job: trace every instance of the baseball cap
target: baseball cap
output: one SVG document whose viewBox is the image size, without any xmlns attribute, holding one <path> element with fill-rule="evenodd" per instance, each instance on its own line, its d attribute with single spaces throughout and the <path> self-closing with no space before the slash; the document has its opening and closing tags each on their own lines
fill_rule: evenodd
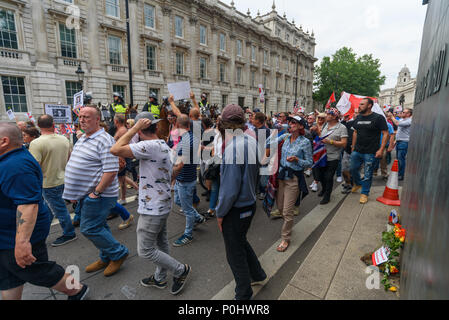
<svg viewBox="0 0 449 320">
<path fill-rule="evenodd" d="M 231 105 L 226 106 L 223 111 L 222 114 L 222 120 L 225 121 L 245 121 L 245 116 L 243 110 L 240 106 L 233 104 L 229 104 Z"/>
<path fill-rule="evenodd" d="M 292 117 L 288 117 L 289 122 L 290 121 L 293 120 L 297 121 L 297 122 L 305 127 L 307 124 L 305 120 L 299 116 L 294 116 Z"/>
<path fill-rule="evenodd" d="M 162 120 L 160 119 L 156 119 L 152 113 L 148 112 L 142 112 L 136 116 L 135 120 L 136 124 L 140 119 L 147 119 L 151 120 L 152 124 L 155 124 Z"/>
</svg>

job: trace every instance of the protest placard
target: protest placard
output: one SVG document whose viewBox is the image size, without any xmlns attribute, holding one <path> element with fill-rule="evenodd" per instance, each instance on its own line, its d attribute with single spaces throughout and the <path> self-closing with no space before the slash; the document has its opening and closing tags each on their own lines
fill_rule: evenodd
<svg viewBox="0 0 449 320">
<path fill-rule="evenodd" d="M 184 99 L 189 99 L 191 90 L 190 83 L 188 82 L 179 82 L 175 83 L 169 83 L 167 84 L 169 93 L 174 96 L 174 100 L 176 101 Z"/>
<path fill-rule="evenodd" d="M 45 114 L 52 116 L 54 120 L 54 123 L 59 124 L 63 124 L 72 123 L 72 119 L 71 106 L 69 105 L 61 105 L 45 104 Z"/>
</svg>

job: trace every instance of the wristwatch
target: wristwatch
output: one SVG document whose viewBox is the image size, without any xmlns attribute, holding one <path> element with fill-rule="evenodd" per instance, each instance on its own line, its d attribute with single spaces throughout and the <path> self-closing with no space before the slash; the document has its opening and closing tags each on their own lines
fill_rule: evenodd
<svg viewBox="0 0 449 320">
<path fill-rule="evenodd" d="M 93 193 L 96 197 L 100 197 L 101 195 L 102 194 L 94 190 Z"/>
</svg>

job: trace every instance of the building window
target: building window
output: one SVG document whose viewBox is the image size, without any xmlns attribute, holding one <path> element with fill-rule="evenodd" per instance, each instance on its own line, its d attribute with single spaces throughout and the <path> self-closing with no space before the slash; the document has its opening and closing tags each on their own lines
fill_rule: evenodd
<svg viewBox="0 0 449 320">
<path fill-rule="evenodd" d="M 240 84 L 238 85 L 242 84 L 242 67 L 237 67 L 236 70 L 236 80 L 237 84 Z"/>
<path fill-rule="evenodd" d="M 279 56 L 276 56 L 276 69 L 279 70 L 280 66 L 280 61 Z"/>
<path fill-rule="evenodd" d="M 120 9 L 119 0 L 106 0 L 106 13 L 107 15 L 119 18 L 120 16 Z"/>
<path fill-rule="evenodd" d="M 201 57 L 199 61 L 200 71 L 200 77 L 201 79 L 205 79 L 207 76 L 207 63 L 206 58 Z"/>
<path fill-rule="evenodd" d="M 147 27 L 155 29 L 155 7 L 151 5 L 145 3 L 144 7 L 145 25 Z"/>
<path fill-rule="evenodd" d="M 77 58 L 76 41 L 75 29 L 68 29 L 65 24 L 61 23 L 59 25 L 60 37 L 61 53 L 62 57 L 73 58 Z"/>
<path fill-rule="evenodd" d="M 276 81 L 275 86 L 277 92 L 279 89 L 279 77 L 276 77 Z"/>
<path fill-rule="evenodd" d="M 242 42 L 241 40 L 237 40 L 237 56 L 242 56 Z"/>
<path fill-rule="evenodd" d="M 251 58 L 253 62 L 256 62 L 256 48 L 257 47 L 253 46 L 251 48 Z"/>
<path fill-rule="evenodd" d="M 286 37 L 286 41 L 289 42 L 290 40 L 290 36 L 287 32 Z"/>
<path fill-rule="evenodd" d="M 81 83 L 76 81 L 67 81 L 65 82 L 66 90 L 66 94 L 67 104 L 69 105 L 73 105 L 73 96 L 77 93 L 81 91 L 82 89 Z"/>
<path fill-rule="evenodd" d="M 148 45 L 147 48 L 147 69 L 153 71 L 157 70 L 156 65 L 156 47 L 151 45 Z"/>
<path fill-rule="evenodd" d="M 22 112 L 28 112 L 27 106 L 25 84 L 25 80 L 21 77 L 1 76 L 5 104 L 6 110 L 10 109 L 17 113 Z"/>
<path fill-rule="evenodd" d="M 268 75 L 264 74 L 263 83 L 263 88 L 266 89 L 267 89 L 267 76 Z"/>
<path fill-rule="evenodd" d="M 228 103 L 228 96 L 226 95 L 222 95 L 222 103 L 223 109 Z"/>
<path fill-rule="evenodd" d="M 73 0 L 62 0 L 65 2 L 69 3 L 73 3 Z"/>
<path fill-rule="evenodd" d="M 181 75 L 185 74 L 184 73 L 184 54 L 180 52 L 176 52 L 176 74 Z"/>
<path fill-rule="evenodd" d="M 275 33 L 276 36 L 279 37 L 281 36 L 281 29 L 280 28 L 276 26 Z"/>
<path fill-rule="evenodd" d="M 221 51 L 225 51 L 226 49 L 226 38 L 225 34 L 221 33 L 220 36 L 220 49 Z"/>
<path fill-rule="evenodd" d="M 110 36 L 108 37 L 109 49 L 109 56 L 110 64 L 117 65 L 121 65 L 121 39 L 118 37 L 114 36 Z"/>
<path fill-rule="evenodd" d="M 251 86 L 254 87 L 255 87 L 255 71 L 251 71 Z"/>
<path fill-rule="evenodd" d="M 219 76 L 220 82 L 225 82 L 226 71 L 226 67 L 224 63 L 220 63 L 219 68 Z"/>
<path fill-rule="evenodd" d="M 268 65 L 269 63 L 268 55 L 268 51 L 266 50 L 264 50 L 264 65 Z"/>
<path fill-rule="evenodd" d="M 288 92 L 288 79 L 285 79 L 285 84 L 284 88 L 285 92 Z"/>
<path fill-rule="evenodd" d="M 124 101 L 126 101 L 126 94 L 125 96 L 126 90 L 126 86 L 120 85 L 113 85 L 113 92 L 117 92 L 118 93 L 122 96 Z"/>
<path fill-rule="evenodd" d="M 175 36 L 178 37 L 182 38 L 183 36 L 183 18 L 179 16 L 175 16 Z"/>
<path fill-rule="evenodd" d="M 18 49 L 17 34 L 15 24 L 14 12 L 10 11 L 11 10 L 0 9 L 0 47 L 14 49 Z"/>
<path fill-rule="evenodd" d="M 207 28 L 205 26 L 201 25 L 200 26 L 200 44 L 206 45 L 207 43 Z"/>
<path fill-rule="evenodd" d="M 245 97 L 238 97 L 238 105 L 243 108 L 245 103 Z"/>
</svg>

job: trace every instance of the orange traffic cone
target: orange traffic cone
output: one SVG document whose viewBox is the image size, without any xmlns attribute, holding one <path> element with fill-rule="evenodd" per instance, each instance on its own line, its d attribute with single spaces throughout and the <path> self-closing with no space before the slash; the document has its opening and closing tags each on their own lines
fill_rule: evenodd
<svg viewBox="0 0 449 320">
<path fill-rule="evenodd" d="M 378 201 L 386 205 L 393 206 L 400 206 L 401 204 L 399 198 L 398 175 L 398 160 L 395 160 L 393 165 L 392 170 L 387 183 L 383 196 L 378 198 L 377 201 Z"/>
</svg>

